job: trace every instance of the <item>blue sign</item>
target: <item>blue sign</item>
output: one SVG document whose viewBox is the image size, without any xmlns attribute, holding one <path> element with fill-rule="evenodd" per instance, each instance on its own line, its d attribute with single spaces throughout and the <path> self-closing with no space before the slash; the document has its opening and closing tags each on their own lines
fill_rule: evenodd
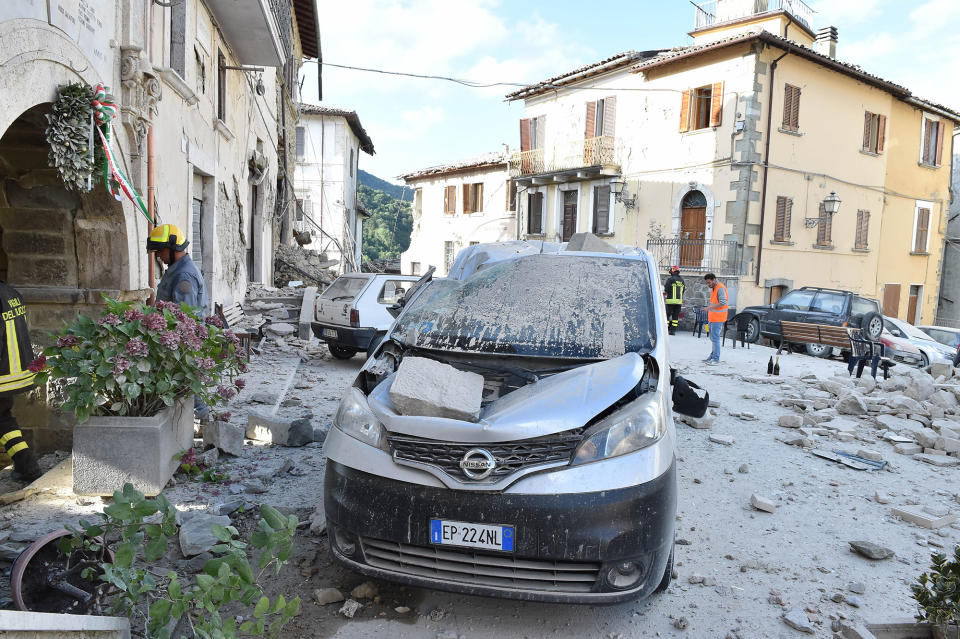
<svg viewBox="0 0 960 639">
<path fill-rule="evenodd" d="M 512 527 L 504 526 L 502 529 L 502 549 L 505 551 L 512 552 L 514 549 L 514 542 L 513 529 Z"/>
<path fill-rule="evenodd" d="M 442 543 L 442 525 L 441 521 L 436 519 L 432 519 L 430 523 L 430 532 L 431 542 L 438 544 Z"/>
</svg>

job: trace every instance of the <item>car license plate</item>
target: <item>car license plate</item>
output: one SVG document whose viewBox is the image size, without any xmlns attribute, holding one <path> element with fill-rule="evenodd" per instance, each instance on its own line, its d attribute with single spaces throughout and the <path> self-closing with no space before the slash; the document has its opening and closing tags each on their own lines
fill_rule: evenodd
<svg viewBox="0 0 960 639">
<path fill-rule="evenodd" d="M 322 336 L 324 337 L 335 338 L 339 337 L 337 331 L 333 329 L 323 328 L 321 332 Z"/>
<path fill-rule="evenodd" d="M 430 540 L 432 544 L 469 547 L 514 552 L 514 526 L 478 524 L 436 519 L 430 519 Z"/>
</svg>

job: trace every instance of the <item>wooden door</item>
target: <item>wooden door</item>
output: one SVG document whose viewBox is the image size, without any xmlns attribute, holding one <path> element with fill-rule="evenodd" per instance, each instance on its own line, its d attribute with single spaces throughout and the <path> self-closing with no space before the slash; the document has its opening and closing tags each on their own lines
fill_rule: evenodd
<svg viewBox="0 0 960 639">
<path fill-rule="evenodd" d="M 918 303 L 920 295 L 920 285 L 911 285 L 909 291 L 907 315 L 907 321 L 914 325 L 917 324 L 919 319 L 918 314 Z"/>
<path fill-rule="evenodd" d="M 883 315 L 890 317 L 898 317 L 901 284 L 887 284 L 884 286 L 883 303 Z"/>
<path fill-rule="evenodd" d="M 773 304 L 783 297 L 783 296 L 788 290 L 786 286 L 778 285 L 771 287 L 770 292 L 770 298 L 769 303 Z"/>
<path fill-rule="evenodd" d="M 681 221 L 680 234 L 682 241 L 680 248 L 680 266 L 687 266 L 700 267 L 704 250 L 703 241 L 705 237 L 706 217 L 706 207 L 686 207 L 681 210 Z"/>
<path fill-rule="evenodd" d="M 578 191 L 572 190 L 563 192 L 562 242 L 567 242 L 576 231 L 577 225 L 577 203 Z"/>
</svg>

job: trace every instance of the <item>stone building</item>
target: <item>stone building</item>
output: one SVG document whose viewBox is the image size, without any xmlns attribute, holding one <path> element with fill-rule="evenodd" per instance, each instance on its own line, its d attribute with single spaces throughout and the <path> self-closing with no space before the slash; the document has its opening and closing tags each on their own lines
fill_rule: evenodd
<svg viewBox="0 0 960 639">
<path fill-rule="evenodd" d="M 334 267 L 339 273 L 359 271 L 362 259 L 362 223 L 367 213 L 358 200 L 359 168 L 361 152 L 371 156 L 376 152 L 373 143 L 355 111 L 310 104 L 300 104 L 300 120 L 296 128 L 296 175 L 295 186 L 297 209 L 294 223 L 298 231 L 308 231 L 315 240 L 311 246 L 339 264 Z"/>
<path fill-rule="evenodd" d="M 414 189 L 413 210 L 413 225 L 410 247 L 401 256 L 401 273 L 421 275 L 431 266 L 435 266 L 437 276 L 447 275 L 459 250 L 468 245 L 516 239 L 516 188 L 508 173 L 507 152 L 497 152 L 457 163 L 428 168 L 401 176 L 404 181 Z"/>
<path fill-rule="evenodd" d="M 123 299 L 146 299 L 159 276 L 144 250 L 149 221 L 129 202 L 113 199 L 95 173 L 93 189 L 86 193 L 69 191 L 49 163 L 44 121 L 60 85 L 77 82 L 109 85 L 120 108 L 113 127 L 117 162 L 148 205 L 157 223 L 174 223 L 185 229 L 191 241 L 190 251 L 201 266 L 212 301 L 229 303 L 243 299 L 248 280 L 270 280 L 273 247 L 279 238 L 278 221 L 287 211 L 277 193 L 286 188 L 282 149 L 291 142 L 290 128 L 295 121 L 297 76 L 302 57 L 319 55 L 317 16 L 313 0 L 174 0 L 162 6 L 150 0 L 22 0 L 0 3 L 0 39 L 5 61 L 0 67 L 0 83 L 6 88 L 0 111 L 0 275 L 24 295 L 35 341 L 44 342 L 46 331 L 57 329 L 81 312 L 96 313 L 104 294 Z M 38 404 L 17 406 L 24 426 L 55 426 L 56 419 Z M 69 439 L 69 430 L 32 433 L 40 446 Z"/>
<path fill-rule="evenodd" d="M 932 322 L 936 308 L 941 255 L 950 197 L 951 134 L 960 118 L 956 111 L 917 97 L 908 89 L 837 59 L 837 29 L 827 26 L 814 30 L 812 9 L 801 0 L 756 3 L 739 0 L 707 0 L 694 5 L 693 44 L 668 49 L 627 51 L 521 89 L 506 97 L 524 102 L 526 112 L 520 123 L 520 150 L 510 158 L 510 172 L 521 192 L 518 219 L 523 235 L 563 241 L 576 231 L 592 231 L 617 243 L 649 247 L 665 270 L 676 263 L 686 275 L 700 276 L 709 270 L 725 278 L 737 307 L 774 302 L 789 288 L 806 285 L 848 289 L 882 301 L 884 313 L 918 323 Z"/>
<path fill-rule="evenodd" d="M 944 245 L 943 264 L 940 285 L 940 292 L 936 319 L 932 323 L 936 325 L 960 328 L 960 149 L 957 144 L 960 134 L 960 130 L 956 130 L 953 135 L 952 190 L 952 196 L 947 223 L 947 229 Z"/>
</svg>

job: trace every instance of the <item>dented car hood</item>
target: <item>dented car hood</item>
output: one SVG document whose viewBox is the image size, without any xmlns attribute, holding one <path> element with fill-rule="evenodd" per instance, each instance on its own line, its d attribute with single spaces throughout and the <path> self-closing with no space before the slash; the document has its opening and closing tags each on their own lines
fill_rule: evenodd
<svg viewBox="0 0 960 639">
<path fill-rule="evenodd" d="M 446 418 L 398 414 L 389 397 L 389 391 L 396 373 L 390 375 L 374 388 L 368 398 L 370 407 L 388 431 L 443 441 L 480 443 L 528 439 L 583 427 L 594 417 L 627 394 L 641 379 L 645 370 L 642 356 L 631 352 L 615 358 L 583 366 L 547 377 L 518 389 L 487 405 L 481 412 L 478 423 Z"/>
</svg>

